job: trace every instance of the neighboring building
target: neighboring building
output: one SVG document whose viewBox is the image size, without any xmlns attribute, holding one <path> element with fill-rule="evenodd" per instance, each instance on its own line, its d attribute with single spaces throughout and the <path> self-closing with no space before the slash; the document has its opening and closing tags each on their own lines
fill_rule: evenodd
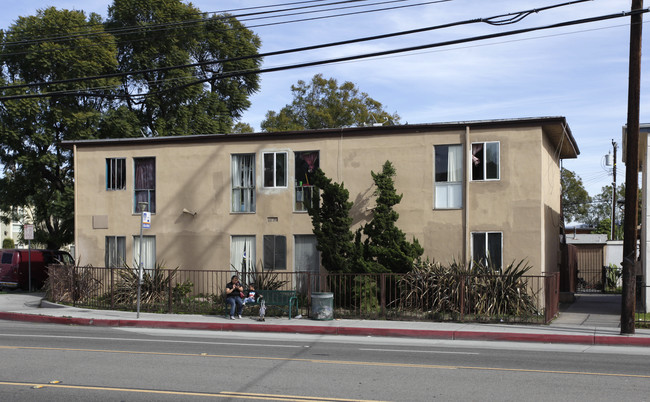
<svg viewBox="0 0 650 402">
<path fill-rule="evenodd" d="M 607 242 L 608 234 L 585 234 L 571 233 L 568 229 L 566 238 L 567 244 L 576 246 L 576 260 L 577 264 L 576 279 L 576 290 L 580 292 L 599 292 L 603 290 L 603 277 L 604 273 L 603 268 L 605 266 Z"/>
<path fill-rule="evenodd" d="M 13 240 L 15 248 L 26 248 L 27 244 L 21 242 L 21 236 L 23 228 L 23 223 L 16 221 L 11 221 L 8 223 L 0 222 L 0 247 L 3 243 L 4 239 L 9 238 Z M 28 210 L 25 210 L 21 208 L 18 208 L 17 213 L 23 220 L 27 219 L 29 222 L 31 219 L 31 215 Z"/>
<path fill-rule="evenodd" d="M 563 116 L 519 119 L 316 130 L 294 132 L 74 141 L 65 143 L 74 149 L 75 185 L 75 241 L 77 262 L 99 266 L 135 265 L 139 255 L 139 201 L 148 201 L 152 215 L 150 229 L 145 229 L 143 244 L 144 267 L 153 267 L 157 260 L 170 268 L 222 270 L 240 266 L 244 253 L 249 263 L 256 262 L 258 270 L 319 271 L 320 265 L 310 218 L 305 209 L 306 194 L 313 190 L 310 182 L 311 170 L 320 167 L 326 175 L 349 189 L 355 228 L 369 219 L 375 201 L 371 171 L 379 172 L 387 159 L 396 167 L 395 187 L 404 197 L 396 207 L 399 217 L 397 224 L 410 238 L 416 237 L 425 250 L 425 256 L 443 263 L 485 258 L 488 252 L 494 261 L 504 265 L 524 259 L 533 267 L 529 274 L 558 273 L 560 261 L 561 192 L 560 159 L 577 157 L 579 149 Z"/>
<path fill-rule="evenodd" d="M 650 306 L 650 293 L 647 288 L 650 276 L 650 237 L 649 225 L 650 213 L 649 196 L 648 185 L 650 185 L 650 180 L 648 174 L 648 167 L 650 163 L 650 152 L 647 151 L 650 144 L 647 137 L 650 136 L 650 123 L 640 124 L 639 147 L 639 168 L 642 173 L 642 180 L 641 184 L 642 196 L 642 216 L 640 224 L 641 226 L 641 244 L 639 257 L 640 261 L 637 267 L 636 273 L 641 282 L 637 281 L 641 288 L 637 289 L 637 293 L 640 297 L 643 308 L 647 311 Z M 624 125 L 623 130 L 623 162 L 626 162 L 626 128 Z"/>
</svg>

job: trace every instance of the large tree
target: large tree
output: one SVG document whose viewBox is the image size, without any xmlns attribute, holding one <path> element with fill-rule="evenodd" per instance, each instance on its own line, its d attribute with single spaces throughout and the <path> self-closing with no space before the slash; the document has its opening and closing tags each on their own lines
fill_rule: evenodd
<svg viewBox="0 0 650 402">
<path fill-rule="evenodd" d="M 350 229 L 352 218 L 348 215 L 353 204 L 349 199 L 349 191 L 341 184 L 334 182 L 324 174 L 325 173 L 319 168 L 314 171 L 313 183 L 320 191 L 312 193 L 315 198 L 309 201 L 308 212 L 312 219 L 313 229 L 317 242 L 317 248 L 320 252 L 323 266 L 330 272 L 354 272 L 354 256 L 353 240 L 354 236 Z M 320 202 L 317 196 L 320 192 Z"/>
<path fill-rule="evenodd" d="M 233 124 L 250 104 L 249 96 L 260 88 L 257 74 L 227 77 L 221 75 L 243 70 L 254 71 L 262 64 L 257 55 L 261 40 L 234 18 L 226 15 L 206 17 L 197 9 L 178 0 L 115 0 L 109 11 L 109 21 L 102 21 L 100 15 L 50 8 L 40 10 L 33 16 L 19 18 L 2 36 L 1 85 L 14 87 L 0 90 L 4 100 L 0 105 L 0 165 L 4 170 L 0 178 L 0 211 L 16 211 L 18 207 L 28 207 L 36 225 L 36 240 L 50 248 L 58 248 L 73 241 L 73 175 L 70 150 L 61 147 L 61 142 L 67 140 L 129 137 L 145 135 L 176 135 L 222 133 L 230 131 Z M 7 98 L 14 95 L 24 95 L 44 94 L 39 98 Z M 74 79 L 98 76 L 105 78 L 79 81 Z M 189 64 L 193 67 L 170 68 Z M 127 75 L 115 76 L 116 71 Z M 14 214 L 12 220 L 21 219 Z"/>
<path fill-rule="evenodd" d="M 378 271 L 402 273 L 410 271 L 415 260 L 423 254 L 423 249 L 415 237 L 411 243 L 406 238 L 405 234 L 396 225 L 399 215 L 393 208 L 401 201 L 403 195 L 396 192 L 393 178 L 397 172 L 390 161 L 386 161 L 382 167 L 382 171 L 378 173 L 370 171 L 376 188 L 373 194 L 377 197 L 371 220 L 363 228 L 363 234 L 367 236 L 364 245 L 364 258 L 369 264 L 369 271 Z"/>
<path fill-rule="evenodd" d="M 97 132 L 102 116 L 109 106 L 105 98 L 85 96 L 76 92 L 84 92 L 86 87 L 109 88 L 100 92 L 107 94 L 118 83 L 113 79 L 98 79 L 88 82 L 75 82 L 6 89 L 1 92 L 3 96 L 60 91 L 69 91 L 73 93 L 63 96 L 4 100 L 0 105 L 0 161 L 4 166 L 4 174 L 0 180 L 0 211 L 16 211 L 16 207 L 29 207 L 36 225 L 35 240 L 49 248 L 57 248 L 73 240 L 73 205 L 72 168 L 70 151 L 61 147 L 61 141 L 93 138 Z M 11 85 L 65 80 L 82 76 L 95 76 L 113 72 L 117 65 L 115 44 L 112 36 L 105 33 L 100 16 L 93 14 L 87 16 L 81 11 L 71 11 L 48 8 L 31 17 L 21 17 L 5 32 L 2 51 L 5 83 Z"/>
<path fill-rule="evenodd" d="M 588 221 L 590 225 L 596 229 L 596 233 L 608 234 L 611 240 L 612 194 L 612 185 L 602 187 L 600 194 L 594 197 L 589 212 L 589 217 Z M 624 232 L 622 228 L 624 220 L 624 210 L 623 205 L 625 198 L 625 184 L 617 185 L 616 197 L 615 224 L 615 238 L 619 240 L 623 239 Z M 637 214 L 638 212 L 638 222 L 641 222 L 642 216 L 642 207 L 643 203 L 642 196 L 642 190 L 639 188 Z"/>
<path fill-rule="evenodd" d="M 346 127 L 351 126 L 363 126 L 378 123 L 399 124 L 399 117 L 396 113 L 392 114 L 384 110 L 381 103 L 373 99 L 366 93 L 361 91 L 351 82 L 347 81 L 340 85 L 335 78 L 326 79 L 320 74 L 316 74 L 309 83 L 301 80 L 296 85 L 292 85 L 293 101 L 290 105 L 286 105 L 278 112 L 268 110 L 265 120 L 260 124 L 263 132 Z"/>
<path fill-rule="evenodd" d="M 587 223 L 590 205 L 592 200 L 584 186 L 581 178 L 572 171 L 562 167 L 561 173 L 562 199 L 562 205 L 565 222 L 578 222 Z"/>
<path fill-rule="evenodd" d="M 232 72 L 257 70 L 261 64 L 261 59 L 256 56 L 261 45 L 259 37 L 245 27 L 234 17 L 227 15 L 204 16 L 199 9 L 178 0 L 114 0 L 107 23 L 110 32 L 115 32 L 118 42 L 119 70 L 123 72 L 141 71 L 127 76 L 122 81 L 123 105 L 136 116 L 143 135 L 177 135 L 222 133 L 230 131 L 233 124 L 250 105 L 249 96 L 259 90 L 259 75 L 221 76 Z M 189 65 L 193 67 L 167 69 L 167 67 Z M 139 93 L 147 93 L 145 98 Z"/>
</svg>

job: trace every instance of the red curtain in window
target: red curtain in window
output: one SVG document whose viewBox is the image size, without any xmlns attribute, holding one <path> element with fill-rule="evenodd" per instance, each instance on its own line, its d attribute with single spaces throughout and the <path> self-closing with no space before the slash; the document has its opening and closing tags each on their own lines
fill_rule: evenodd
<svg viewBox="0 0 650 402">
<path fill-rule="evenodd" d="M 319 155 L 315 152 L 311 152 L 313 153 L 309 153 L 303 154 L 301 155 L 302 159 L 307 163 L 309 168 L 309 172 L 313 171 L 315 167 L 315 163 Z"/>
</svg>

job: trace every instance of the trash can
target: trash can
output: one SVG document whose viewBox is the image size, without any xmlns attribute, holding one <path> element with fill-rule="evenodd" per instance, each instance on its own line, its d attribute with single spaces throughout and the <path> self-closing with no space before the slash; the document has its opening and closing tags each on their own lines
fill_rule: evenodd
<svg viewBox="0 0 650 402">
<path fill-rule="evenodd" d="M 333 293 L 325 292 L 317 292 L 311 294 L 311 318 L 317 320 L 333 320 Z"/>
</svg>

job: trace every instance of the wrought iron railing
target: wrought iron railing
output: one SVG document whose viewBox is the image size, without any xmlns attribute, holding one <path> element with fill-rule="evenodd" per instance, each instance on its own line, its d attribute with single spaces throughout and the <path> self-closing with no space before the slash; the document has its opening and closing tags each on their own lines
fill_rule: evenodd
<svg viewBox="0 0 650 402">
<path fill-rule="evenodd" d="M 316 274 L 309 272 L 254 272 L 252 277 L 258 289 L 297 290 L 300 300 L 300 314 L 309 317 L 312 293 L 331 292 L 334 314 L 338 318 L 358 318 L 404 320 L 510 322 L 548 323 L 556 316 L 559 306 L 559 273 L 539 276 L 523 276 L 515 283 L 505 283 L 499 275 L 452 275 L 427 278 L 425 287 L 419 279 L 402 274 L 383 273 L 379 274 Z M 234 272 L 222 270 L 179 270 L 158 269 L 144 271 L 141 289 L 141 311 L 174 313 L 224 314 L 224 289 Z M 137 272 L 130 268 L 116 268 L 52 266 L 46 288 L 49 301 L 99 309 L 136 310 Z"/>
</svg>

